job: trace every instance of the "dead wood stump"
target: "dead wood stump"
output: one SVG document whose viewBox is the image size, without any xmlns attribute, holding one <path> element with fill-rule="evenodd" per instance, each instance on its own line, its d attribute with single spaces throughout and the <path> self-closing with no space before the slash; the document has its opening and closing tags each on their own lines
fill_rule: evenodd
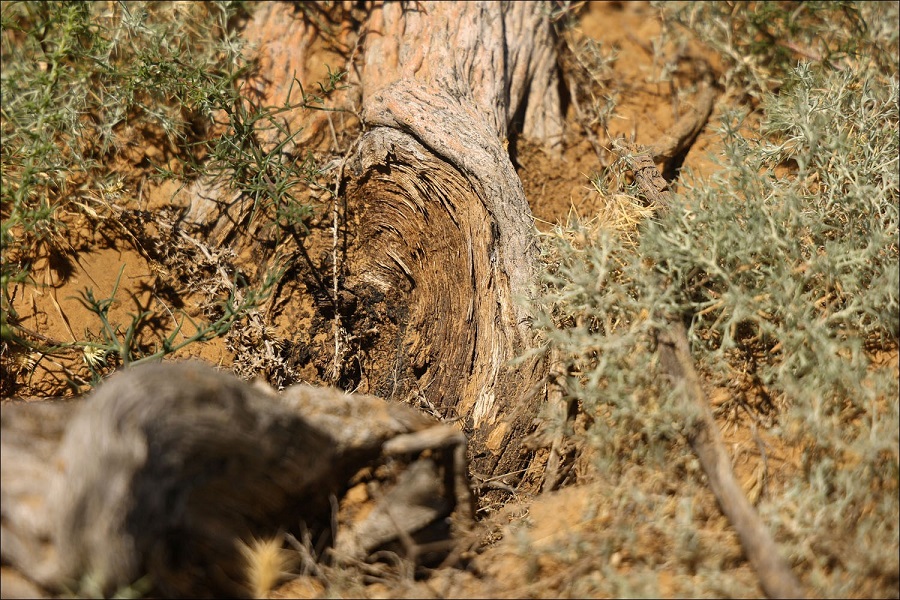
<svg viewBox="0 0 900 600">
<path fill-rule="evenodd" d="M 455 418 L 469 437 L 473 471 L 488 477 L 521 472 L 531 458 L 521 441 L 538 412 L 547 365 L 536 358 L 514 366 L 509 362 L 537 346 L 527 308 L 537 257 L 532 215 L 509 154 L 518 136 L 527 136 L 552 148 L 561 143 L 563 124 L 555 41 L 548 3 L 455 2 L 374 3 L 360 31 L 360 50 L 349 66 L 351 87 L 358 95 L 365 132 L 342 165 L 334 217 L 340 236 L 326 259 L 322 240 L 308 242 L 320 252 L 311 262 L 304 248 L 295 249 L 298 262 L 320 270 L 314 276 L 316 319 L 331 323 L 329 344 L 309 349 L 320 374 L 322 363 L 334 364 L 327 376 L 344 387 L 412 403 L 445 418 Z M 235 224 L 246 222 L 250 203 L 227 197 L 221 212 L 198 192 L 188 219 L 204 226 L 212 242 L 239 247 L 258 244 L 252 253 L 263 265 L 273 254 Z M 283 52 L 273 62 L 280 72 L 308 72 L 302 47 L 294 57 Z"/>
<path fill-rule="evenodd" d="M 357 367 L 375 394 L 425 405 L 445 418 L 460 418 L 469 437 L 474 472 L 491 476 L 520 472 L 529 457 L 521 442 L 538 410 L 539 394 L 530 393 L 545 374 L 546 364 L 534 359 L 512 367 L 510 361 L 536 345 L 527 307 L 537 256 L 532 214 L 507 150 L 512 130 L 554 145 L 559 142 L 562 131 L 554 44 L 546 6 L 538 3 L 424 3 L 412 5 L 384 4 L 371 16 L 364 54 L 362 120 L 368 128 L 344 167 L 341 193 L 346 209 L 347 251 L 342 284 L 355 296 L 356 310 L 342 325 L 358 337 L 375 329 L 379 334 L 356 353 Z"/>
</svg>

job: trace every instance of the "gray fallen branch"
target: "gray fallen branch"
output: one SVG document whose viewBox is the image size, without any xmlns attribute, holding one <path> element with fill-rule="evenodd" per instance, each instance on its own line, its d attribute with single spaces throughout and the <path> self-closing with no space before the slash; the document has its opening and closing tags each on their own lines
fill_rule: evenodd
<svg viewBox="0 0 900 600">
<path fill-rule="evenodd" d="M 672 321 L 664 331 L 657 332 L 657 343 L 661 363 L 671 379 L 672 384 L 683 391 L 684 401 L 693 408 L 698 417 L 695 427 L 688 435 L 688 440 L 699 459 L 714 494 L 723 512 L 737 532 L 746 556 L 757 572 L 764 592 L 771 598 L 806 598 L 804 589 L 780 554 L 768 529 L 755 511 L 738 484 L 727 452 L 694 368 L 684 327 L 681 323 Z M 669 208 L 669 192 L 648 151 L 644 148 L 624 156 L 638 167 L 633 170 L 636 182 L 643 191 L 651 190 L 647 197 L 661 211 Z M 697 129 L 684 127 L 680 134 Z M 620 145 L 619 152 L 626 150 Z"/>
<path fill-rule="evenodd" d="M 771 534 L 746 497 L 735 477 L 730 459 L 722 441 L 720 433 L 701 387 L 698 376 L 694 368 L 684 327 L 681 323 L 671 323 L 667 330 L 658 332 L 657 339 L 660 361 L 675 387 L 682 390 L 684 402 L 693 407 L 698 417 L 687 437 L 698 458 L 722 510 L 737 532 L 745 553 L 758 575 L 764 591 L 769 598 L 805 598 L 806 593 L 786 562 L 781 556 Z"/>
<path fill-rule="evenodd" d="M 2 443 L 0 525 L 2 529 L 2 560 L 48 591 L 109 595 L 149 576 L 156 593 L 168 596 L 246 596 L 252 588 L 241 544 L 304 527 L 320 536 L 337 534 L 337 544 L 360 559 L 392 539 L 407 538 L 433 521 L 443 525 L 451 513 L 464 524 L 473 512 L 465 475 L 465 437 L 451 426 L 440 424 L 407 406 L 373 397 L 299 385 L 278 394 L 196 362 L 146 365 L 116 373 L 86 399 L 67 403 L 4 403 L 0 412 Z M 334 532 L 334 504 L 360 471 L 371 472 L 381 464 L 392 476 L 380 493 L 392 506 L 374 508 L 369 517 Z"/>
<path fill-rule="evenodd" d="M 645 149 L 655 163 L 666 162 L 687 151 L 693 143 L 711 116 L 718 93 L 709 81 L 703 81 L 701 89 L 686 113 L 680 117 L 672 127 Z"/>
</svg>

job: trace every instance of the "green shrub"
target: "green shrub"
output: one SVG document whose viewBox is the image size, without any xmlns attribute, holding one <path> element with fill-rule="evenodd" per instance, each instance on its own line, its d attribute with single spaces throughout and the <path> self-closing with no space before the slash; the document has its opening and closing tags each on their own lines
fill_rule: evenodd
<svg viewBox="0 0 900 600">
<path fill-rule="evenodd" d="M 671 401 L 654 353 L 652 330 L 662 321 L 675 318 L 689 324 L 693 354 L 708 385 L 728 388 L 733 396 L 716 410 L 743 408 L 801 454 L 800 469 L 780 488 L 763 495 L 758 507 L 797 570 L 820 594 L 895 594 L 898 577 L 898 466 L 900 459 L 897 371 L 879 356 L 896 356 L 900 331 L 898 238 L 900 198 L 898 76 L 867 61 L 854 70 L 804 64 L 785 73 L 778 94 L 762 93 L 763 133 L 757 139 L 741 126 L 745 113 L 724 114 L 720 131 L 724 149 L 713 175 L 704 179 L 685 173 L 669 210 L 643 222 L 636 242 L 599 222 L 571 222 L 547 238 L 539 323 L 569 374 L 564 383 L 567 395 L 579 400 L 590 424 L 584 437 L 600 478 L 610 483 L 614 499 L 643 494 L 655 505 L 667 500 L 651 483 L 660 477 L 684 481 L 683 493 L 701 484 L 681 432 L 690 418 Z M 655 515 L 670 525 L 657 525 L 684 555 L 674 554 L 672 564 L 688 573 L 710 568 L 677 540 L 690 538 L 688 525 L 658 511 Z"/>
<path fill-rule="evenodd" d="M 81 302 L 98 317 L 98 332 L 73 343 L 44 344 L 21 326 L 13 304 L 13 289 L 17 284 L 40 285 L 31 275 L 38 258 L 72 253 L 65 229 L 80 216 L 99 228 L 122 219 L 122 214 L 139 209 L 128 201 L 133 167 L 118 156 L 127 144 L 141 143 L 156 147 L 154 170 L 158 176 L 188 181 L 201 177 L 218 181 L 252 201 L 250 220 L 261 214 L 276 233 L 303 236 L 314 208 L 295 193 L 297 186 L 317 187 L 322 174 L 312 154 L 298 160 L 284 150 L 298 132 L 285 130 L 279 115 L 298 108 L 325 110 L 325 97 L 338 88 L 344 73 L 332 72 L 317 94 L 307 94 L 299 84 L 279 106 L 264 106 L 242 93 L 242 83 L 255 66 L 243 57 L 243 44 L 232 24 L 246 13 L 241 3 L 12 2 L 2 4 L 2 209 L 0 294 L 3 344 L 44 355 L 83 350 L 85 364 L 96 379 L 110 354 L 123 364 L 171 353 L 185 344 L 173 342 L 177 334 L 191 343 L 224 334 L 267 296 L 282 268 L 277 264 L 250 287 L 239 290 L 233 281 L 189 282 L 194 291 L 227 290 L 227 297 L 211 297 L 207 303 L 209 323 L 196 323 L 184 312 L 171 335 L 161 335 L 155 348 L 139 348 L 137 332 L 152 316 L 141 309 L 131 315 L 131 323 L 120 326 L 107 320 L 110 305 L 121 299 L 96 300 L 91 289 L 81 292 Z M 127 232 L 138 246 L 167 248 L 160 260 L 181 260 L 193 273 L 204 258 L 195 246 L 175 252 L 182 240 L 154 242 L 154 234 L 138 230 Z M 171 224 L 160 215 L 153 215 L 159 230 L 172 231 Z M 216 264 L 212 276 L 220 280 L 231 266 Z M 189 320 L 197 332 L 180 332 Z"/>
<path fill-rule="evenodd" d="M 79 210 L 74 201 L 86 195 L 84 187 L 112 179 L 107 167 L 125 141 L 143 126 L 145 135 L 158 131 L 164 138 L 158 142 L 180 145 L 183 150 L 196 141 L 190 131 L 192 120 L 212 119 L 217 102 L 234 86 L 241 48 L 228 32 L 227 22 L 233 12 L 225 3 L 151 11 L 146 3 L 23 2 L 4 3 L 2 11 L 2 175 L 4 275 L 27 271 L 27 263 L 41 243 L 52 243 L 64 221 L 62 212 Z"/>
</svg>

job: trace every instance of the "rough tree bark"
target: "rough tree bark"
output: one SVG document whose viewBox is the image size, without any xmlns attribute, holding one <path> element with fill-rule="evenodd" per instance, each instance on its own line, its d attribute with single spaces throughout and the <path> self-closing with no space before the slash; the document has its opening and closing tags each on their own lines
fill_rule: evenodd
<svg viewBox="0 0 900 600">
<path fill-rule="evenodd" d="M 333 358 L 338 371 L 355 369 L 360 391 L 426 406 L 464 429 L 476 478 L 520 473 L 530 457 L 522 442 L 538 411 L 546 365 L 539 357 L 510 363 L 536 345 L 527 304 L 537 256 L 531 212 L 507 150 L 512 136 L 523 134 L 553 147 L 561 141 L 562 124 L 553 35 L 545 4 L 487 3 L 394 3 L 372 6 L 365 28 L 360 86 L 364 132 L 341 168 L 338 219 L 342 235 L 331 308 L 337 343 Z M 194 574 L 212 569 L 217 576 L 202 583 L 218 593 L 242 594 L 242 560 L 233 541 L 271 532 L 299 517 L 325 521 L 333 508 L 321 499 L 345 486 L 350 475 L 381 456 L 453 449 L 454 458 L 442 466 L 424 461 L 390 498 L 409 495 L 410 531 L 465 504 L 468 488 L 432 505 L 433 472 L 443 469 L 446 489 L 450 464 L 461 465 L 462 439 L 448 427 L 437 429 L 410 409 L 370 398 L 290 388 L 280 400 L 243 383 L 189 366 L 125 373 L 104 386 L 86 406 L 3 407 L 3 559 L 50 589 L 73 585 L 87 573 L 106 594 L 149 571 L 162 594 L 200 594 Z M 257 232 L 242 230 L 248 203 L 198 186 L 186 219 L 202 226 L 211 243 L 248 247 Z M 395 531 L 398 517 L 377 512 L 338 547 L 361 556 L 383 543 L 386 517 Z M 298 56 L 275 51 L 270 67 L 303 74 L 302 44 Z M 284 5 L 263 8 L 259 29 L 286 16 Z"/>
<path fill-rule="evenodd" d="M 545 364 L 535 359 L 511 367 L 509 361 L 535 345 L 526 303 L 534 273 L 536 249 L 532 215 L 508 153 L 508 137 L 515 128 L 552 146 L 560 141 L 561 125 L 554 41 L 544 5 L 533 3 L 488 3 L 386 4 L 372 13 L 364 53 L 362 119 L 368 129 L 345 165 L 341 189 L 349 230 L 345 285 L 357 298 L 357 312 L 344 326 L 359 330 L 378 324 L 379 335 L 361 363 L 374 393 L 388 398 L 417 399 L 446 417 L 460 417 L 470 438 L 474 472 L 493 476 L 519 471 L 526 456 L 520 442 L 537 412 L 538 395 L 527 393 L 544 376 Z"/>
<path fill-rule="evenodd" d="M 562 140 L 562 119 L 555 40 L 546 3 L 373 3 L 363 28 L 358 70 L 351 66 L 365 132 L 342 165 L 336 220 L 341 231 L 340 251 L 335 256 L 339 272 L 317 274 L 328 285 L 333 304 L 323 311 L 322 318 L 334 319 L 334 381 L 349 381 L 360 391 L 425 406 L 442 417 L 458 419 L 470 439 L 472 471 L 489 477 L 521 471 L 529 456 L 520 443 L 537 412 L 540 395 L 534 393 L 547 368 L 538 358 L 511 367 L 509 362 L 535 345 L 526 302 L 533 279 L 536 249 L 532 215 L 507 147 L 521 134 L 555 148 Z M 198 192 L 189 218 L 208 224 L 213 242 L 235 244 L 235 234 L 253 240 L 254 232 L 239 233 L 241 202 L 219 211 Z M 272 71 L 308 73 L 302 46 L 292 55 L 280 40 L 264 45 L 264 61 Z M 267 7 L 257 29 L 276 27 L 287 18 L 286 8 Z M 261 86 L 260 93 L 278 99 L 278 92 Z M 292 39 L 307 39 L 294 32 Z"/>
</svg>

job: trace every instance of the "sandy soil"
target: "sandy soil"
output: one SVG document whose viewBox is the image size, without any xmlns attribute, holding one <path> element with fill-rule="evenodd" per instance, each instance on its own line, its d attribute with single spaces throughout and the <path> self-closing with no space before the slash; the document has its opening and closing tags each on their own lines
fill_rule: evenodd
<svg viewBox="0 0 900 600">
<path fill-rule="evenodd" d="M 49 340 L 68 342 L 98 334 L 98 319 L 79 302 L 79 292 L 89 287 L 99 299 L 110 296 L 118 280 L 117 300 L 110 312 L 111 322 L 128 323 L 128 315 L 144 309 L 151 313 L 136 333 L 146 348 L 174 329 L 174 307 L 203 320 L 202 293 L 180 287 L 177 274 L 168 273 L 157 258 L 160 248 L 145 248 L 131 233 L 137 223 L 158 211 L 176 211 L 187 204 L 175 183 L 155 183 L 148 178 L 147 157 L 156 158 L 161 150 L 137 146 L 122 158 L 135 210 L 116 215 L 101 229 L 74 217 L 65 236 L 70 249 L 67 259 L 49 255 L 38 262 L 35 271 L 42 286 L 20 286 L 14 300 L 24 326 Z M 639 542 L 617 553 L 602 569 L 588 557 L 575 556 L 563 562 L 557 559 L 571 531 L 600 534 L 611 521 L 612 507 L 605 506 L 601 481 L 581 480 L 556 492 L 532 497 L 515 497 L 499 510 L 486 514 L 468 544 L 469 569 L 440 569 L 423 582 L 399 578 L 350 590 L 371 597 L 399 596 L 546 597 L 578 596 L 591 587 L 578 584 L 605 576 L 607 568 L 627 575 L 636 553 L 659 557 L 654 585 L 664 597 L 685 593 L 665 564 L 666 548 L 654 543 L 653 536 L 634 525 Z M 618 101 L 608 127 L 610 136 L 623 135 L 641 144 L 650 144 L 677 120 L 696 90 L 699 64 L 718 69 L 717 59 L 700 48 L 686 47 L 672 82 L 658 83 L 659 71 L 649 41 L 660 35 L 660 22 L 647 2 L 605 2 L 589 4 L 572 36 L 593 37 L 604 49 L 617 48 L 618 56 L 601 83 Z M 589 177 L 600 172 L 613 159 L 601 142 L 609 138 L 596 124 L 588 125 L 573 105 L 569 107 L 566 142 L 561 153 L 551 153 L 525 139 L 517 141 L 514 157 L 539 230 L 564 221 L 572 210 L 583 216 L 595 213 L 603 199 L 590 185 Z M 784 473 L 799 468 L 798 450 L 786 447 L 762 428 L 757 432 L 746 415 L 723 409 L 717 415 L 739 479 L 751 497 L 760 493 L 761 446 L 767 449 L 769 491 L 777 488 Z M 43 358 L 35 367 L 32 356 L 4 357 L 17 376 L 13 385 L 4 384 L 3 394 L 39 399 L 84 391 L 86 373 L 77 355 L 68 360 Z M 316 334 L 308 299 L 288 305 L 277 299 L 271 322 L 278 331 L 273 337 L 292 340 L 296 347 L 330 344 L 327 336 Z M 723 569 L 746 589 L 761 593 L 735 539 L 721 548 Z M 685 159 L 685 166 L 705 174 L 713 167 L 706 154 L 716 149 L 713 132 L 723 98 L 710 121 Z M 178 355 L 196 357 L 227 368 L 235 361 L 234 347 L 221 337 L 209 343 L 192 345 Z M 273 592 L 276 597 L 311 596 L 326 593 L 321 581 L 301 576 Z M 316 78 L 325 62 L 335 60 L 335 51 L 310 39 L 292 40 L 309 48 L 310 77 Z M 323 366 L 297 350 L 294 368 L 303 381 L 324 384 Z M 710 494 L 696 500 L 708 513 L 707 527 L 714 532 L 729 528 Z M 729 390 L 713 390 L 709 398 L 714 408 L 726 403 Z M 290 283 L 279 291 L 283 300 L 298 288 Z M 346 123 L 342 135 L 352 135 L 354 123 Z M 340 589 L 340 582 L 332 582 L 328 594 Z M 320 249 L 313 246 L 310 256 L 317 257 Z"/>
</svg>

